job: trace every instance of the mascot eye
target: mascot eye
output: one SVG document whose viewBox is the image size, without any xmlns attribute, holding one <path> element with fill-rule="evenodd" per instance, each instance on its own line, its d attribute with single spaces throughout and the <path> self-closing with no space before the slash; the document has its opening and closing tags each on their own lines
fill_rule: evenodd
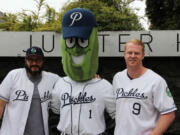
<svg viewBox="0 0 180 135">
<path fill-rule="evenodd" d="M 76 39 L 74 38 L 69 38 L 65 40 L 67 48 L 68 47 L 69 48 L 73 48 L 76 42 Z"/>
<path fill-rule="evenodd" d="M 78 38 L 78 45 L 83 48 L 86 48 L 88 46 L 89 42 L 90 41 L 80 38 Z"/>
</svg>

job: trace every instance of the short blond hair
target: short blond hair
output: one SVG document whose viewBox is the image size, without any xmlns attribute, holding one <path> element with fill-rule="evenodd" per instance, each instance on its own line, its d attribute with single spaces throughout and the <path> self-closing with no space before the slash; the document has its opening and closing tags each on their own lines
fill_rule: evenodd
<svg viewBox="0 0 180 135">
<path fill-rule="evenodd" d="M 137 39 L 132 39 L 128 41 L 127 43 L 126 41 L 125 48 L 126 51 L 126 47 L 128 43 L 135 43 L 133 44 L 138 45 L 142 47 L 142 52 L 145 53 L 145 48 L 144 44 L 141 40 Z"/>
</svg>

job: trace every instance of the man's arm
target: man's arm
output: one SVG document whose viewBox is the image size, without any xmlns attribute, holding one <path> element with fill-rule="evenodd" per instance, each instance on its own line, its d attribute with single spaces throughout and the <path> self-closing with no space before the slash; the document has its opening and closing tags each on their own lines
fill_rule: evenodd
<svg viewBox="0 0 180 135">
<path fill-rule="evenodd" d="M 150 135 L 162 135 L 168 128 L 173 121 L 174 121 L 175 117 L 175 112 L 171 112 L 166 114 L 161 115 L 156 126 L 156 127 Z"/>
<path fill-rule="evenodd" d="M 1 99 L 0 100 L 0 118 L 1 120 L 2 116 L 5 106 L 7 102 Z"/>
</svg>

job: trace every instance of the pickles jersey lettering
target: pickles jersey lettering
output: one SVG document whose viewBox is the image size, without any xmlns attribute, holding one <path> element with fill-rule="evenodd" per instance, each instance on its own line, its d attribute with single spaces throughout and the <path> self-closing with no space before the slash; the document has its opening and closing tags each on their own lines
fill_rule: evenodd
<svg viewBox="0 0 180 135">
<path fill-rule="evenodd" d="M 72 105 L 79 104 L 85 104 L 94 102 L 94 101 L 97 99 L 92 96 L 89 96 L 88 98 L 87 93 L 87 92 L 82 93 L 82 92 L 79 93 L 77 97 L 74 97 L 69 94 L 71 93 L 67 93 L 67 92 L 63 94 L 62 94 L 61 98 L 62 104 L 62 108 L 68 105 L 74 104 Z"/>
</svg>

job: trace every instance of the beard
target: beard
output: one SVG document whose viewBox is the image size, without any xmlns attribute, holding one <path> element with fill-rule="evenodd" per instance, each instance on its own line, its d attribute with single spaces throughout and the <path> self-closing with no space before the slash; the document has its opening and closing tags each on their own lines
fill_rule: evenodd
<svg viewBox="0 0 180 135">
<path fill-rule="evenodd" d="M 35 65 L 28 67 L 25 63 L 25 68 L 28 74 L 29 73 L 31 76 L 36 77 L 34 76 L 39 76 L 41 73 L 43 69 L 43 66 L 39 67 L 40 66 Z M 32 71 L 31 69 L 32 67 L 36 67 L 40 69 L 37 71 Z"/>
</svg>

